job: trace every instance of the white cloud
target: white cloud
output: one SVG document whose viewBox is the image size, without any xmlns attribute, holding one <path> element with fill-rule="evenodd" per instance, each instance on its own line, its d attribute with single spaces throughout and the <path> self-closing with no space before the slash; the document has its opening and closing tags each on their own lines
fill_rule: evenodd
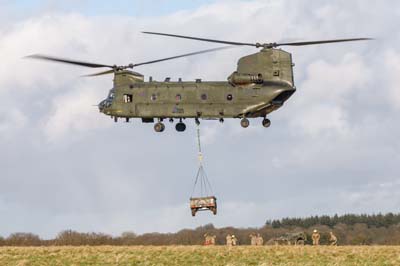
<svg viewBox="0 0 400 266">
<path fill-rule="evenodd" d="M 388 88 L 380 87 L 375 89 L 379 91 L 384 91 L 389 90 L 388 97 L 389 102 L 391 102 L 398 110 L 400 107 L 400 74 L 399 76 L 400 70 L 400 53 L 392 50 L 387 50 L 384 55 L 384 77 L 388 79 L 387 83 L 381 84 L 381 86 L 388 86 Z"/>
<path fill-rule="evenodd" d="M 98 100 L 98 88 L 93 88 L 93 85 L 90 85 L 86 82 L 81 85 L 72 91 L 55 97 L 52 102 L 52 108 L 47 119 L 45 118 L 44 132 L 47 138 L 51 141 L 56 141 L 65 138 L 65 134 L 82 134 L 90 130 L 96 130 L 96 128 L 100 128 L 110 124 L 103 123 L 105 119 L 100 119 L 97 104 L 95 101 L 96 97 Z"/>
<path fill-rule="evenodd" d="M 12 133 L 21 129 L 26 125 L 27 121 L 27 117 L 20 111 L 14 108 L 10 108 L 8 109 L 3 109 L 0 114 L 0 135 L 3 139 L 5 137 L 7 138 L 12 137 Z"/>
</svg>

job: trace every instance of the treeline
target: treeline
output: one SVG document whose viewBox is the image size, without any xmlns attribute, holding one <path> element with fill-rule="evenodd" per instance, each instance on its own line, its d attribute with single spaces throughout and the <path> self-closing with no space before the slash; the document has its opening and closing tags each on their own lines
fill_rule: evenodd
<svg viewBox="0 0 400 266">
<path fill-rule="evenodd" d="M 339 216 L 338 215 L 330 216 L 325 215 L 323 216 L 314 216 L 303 218 L 285 218 L 278 220 L 267 220 L 266 225 L 270 225 L 274 228 L 283 228 L 295 226 L 305 228 L 309 228 L 313 226 L 320 225 L 325 225 L 331 227 L 340 224 L 350 225 L 351 226 L 357 224 L 364 224 L 370 227 L 391 227 L 389 226 L 400 224 L 400 214 L 389 213 L 384 215 L 382 214 L 367 215 L 365 214 L 358 215 L 354 214 L 347 214 Z"/>
<path fill-rule="evenodd" d="M 288 233 L 305 232 L 308 237 L 306 244 L 311 244 L 311 235 L 313 230 L 316 229 L 321 233 L 321 244 L 328 244 L 329 232 L 332 231 L 338 238 L 338 245 L 400 245 L 400 225 L 399 214 L 388 214 L 384 215 L 367 215 L 319 216 L 304 218 L 286 218 L 279 220 L 267 221 L 263 227 L 259 228 L 236 228 L 232 227 L 216 228 L 211 224 L 199 227 L 195 229 L 184 229 L 175 233 L 149 233 L 138 235 L 133 232 L 127 232 L 123 233 L 119 236 L 113 236 L 102 233 L 82 233 L 71 230 L 62 231 L 53 239 L 46 240 L 41 238 L 37 235 L 30 233 L 14 233 L 5 238 L 0 237 L 0 246 L 63 246 L 68 245 L 72 246 L 91 245 L 201 245 L 204 241 L 204 233 L 216 235 L 216 244 L 221 245 L 225 244 L 225 238 L 227 234 L 235 234 L 239 241 L 239 244 L 244 245 L 250 244 L 249 234 L 259 233 L 263 237 L 266 244 L 273 244 L 273 239 Z"/>
</svg>

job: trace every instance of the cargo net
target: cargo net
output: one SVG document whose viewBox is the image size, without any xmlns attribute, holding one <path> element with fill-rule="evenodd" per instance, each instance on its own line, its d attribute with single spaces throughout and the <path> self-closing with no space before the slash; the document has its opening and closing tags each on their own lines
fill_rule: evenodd
<svg viewBox="0 0 400 266">
<path fill-rule="evenodd" d="M 217 211 L 216 197 L 213 195 L 213 191 L 203 166 L 203 157 L 201 149 L 200 134 L 200 130 L 198 125 L 197 132 L 198 147 L 199 153 L 198 152 L 199 165 L 199 169 L 198 169 L 193 188 L 191 197 L 190 198 L 190 205 L 192 216 L 196 216 L 195 215 L 197 211 L 208 210 L 212 211 L 216 215 Z"/>
</svg>

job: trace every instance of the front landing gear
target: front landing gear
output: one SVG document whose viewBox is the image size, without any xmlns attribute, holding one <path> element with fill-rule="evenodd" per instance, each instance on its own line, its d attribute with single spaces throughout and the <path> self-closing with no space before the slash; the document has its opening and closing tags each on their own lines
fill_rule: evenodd
<svg viewBox="0 0 400 266">
<path fill-rule="evenodd" d="M 262 120 L 262 125 L 266 128 L 270 127 L 271 123 L 271 121 L 269 119 L 265 118 Z"/>
<path fill-rule="evenodd" d="M 243 118 L 240 123 L 243 128 L 247 128 L 249 125 L 250 124 L 248 119 L 247 118 Z"/>
<path fill-rule="evenodd" d="M 165 125 L 163 124 L 164 123 L 158 122 L 154 125 L 154 130 L 157 132 L 163 132 L 165 129 Z"/>
</svg>

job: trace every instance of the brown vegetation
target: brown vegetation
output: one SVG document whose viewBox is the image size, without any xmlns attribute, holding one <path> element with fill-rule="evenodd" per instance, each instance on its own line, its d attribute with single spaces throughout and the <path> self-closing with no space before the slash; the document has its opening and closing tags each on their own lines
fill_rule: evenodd
<svg viewBox="0 0 400 266">
<path fill-rule="evenodd" d="M 175 233 L 149 233 L 138 235 L 132 232 L 127 232 L 123 233 L 119 236 L 113 236 L 101 233 L 82 233 L 70 230 L 63 231 L 58 234 L 55 239 L 47 240 L 40 239 L 39 236 L 29 233 L 15 233 L 5 238 L 0 237 L 0 246 L 48 246 L 52 245 L 63 246 L 67 245 L 71 246 L 90 245 L 98 246 L 104 245 L 201 245 L 204 241 L 204 233 L 216 235 L 216 244 L 221 245 L 225 244 L 225 238 L 227 234 L 235 234 L 239 241 L 239 245 L 250 245 L 250 239 L 249 234 L 258 233 L 264 238 L 265 242 L 272 238 L 278 237 L 290 232 L 297 232 L 304 231 L 307 235 L 310 242 L 312 229 L 318 229 L 321 234 L 321 245 L 328 244 L 329 232 L 333 231 L 338 238 L 338 245 L 400 245 L 400 223 L 396 223 L 399 215 L 387 214 L 389 215 L 367 216 L 361 216 L 371 218 L 363 221 L 366 223 L 355 223 L 352 221 L 359 221 L 360 216 L 351 216 L 347 215 L 345 220 L 335 216 L 328 219 L 325 216 L 322 220 L 332 225 L 321 224 L 321 218 L 316 217 L 300 219 L 290 219 L 286 218 L 279 221 L 267 222 L 266 225 L 260 228 L 235 228 L 231 227 L 217 228 L 210 224 L 193 229 L 184 229 Z M 310 226 L 302 228 L 299 224 L 306 222 Z M 311 220 L 319 222 L 320 224 L 314 224 L 310 222 Z M 337 223 L 332 223 L 332 219 L 336 219 Z M 347 224 L 341 223 L 348 220 Z M 378 219 L 382 222 L 377 223 Z"/>
</svg>

